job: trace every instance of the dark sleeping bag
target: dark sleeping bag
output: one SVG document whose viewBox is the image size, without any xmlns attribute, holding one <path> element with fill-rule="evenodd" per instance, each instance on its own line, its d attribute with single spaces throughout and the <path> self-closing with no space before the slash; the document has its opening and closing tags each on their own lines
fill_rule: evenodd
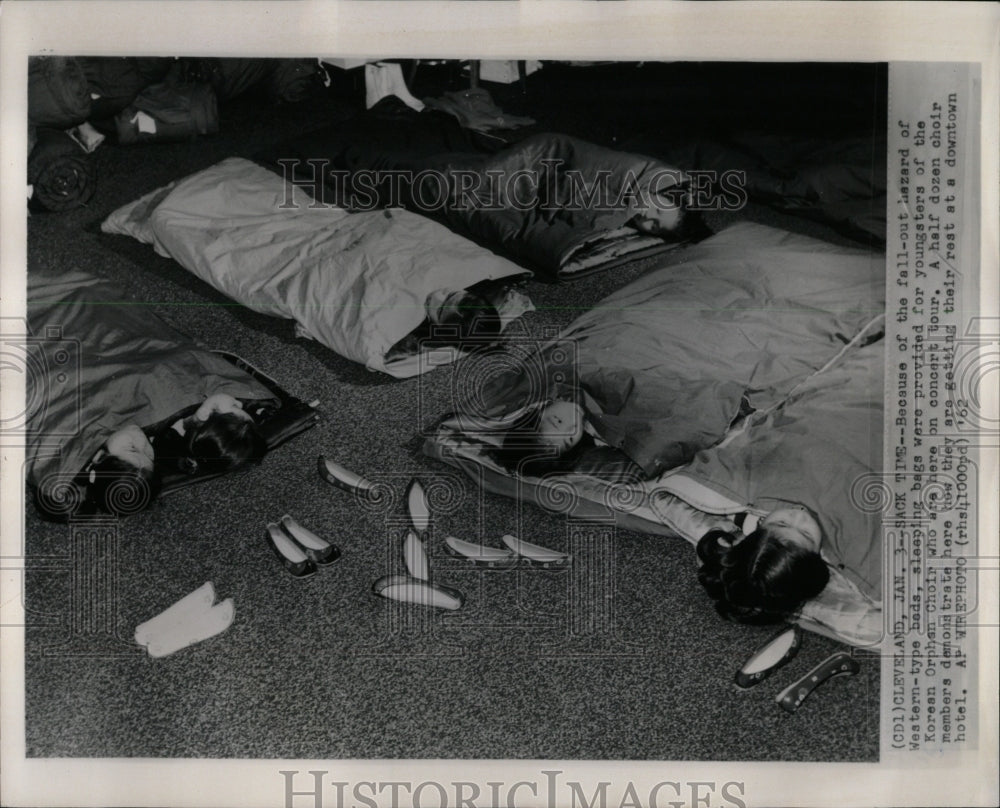
<svg viewBox="0 0 1000 808">
<path fill-rule="evenodd" d="M 25 471 L 27 484 L 44 492 L 42 499 L 54 506 L 61 502 L 72 510 L 78 473 L 112 433 L 130 423 L 144 428 L 158 424 L 214 393 L 225 393 L 244 401 L 274 401 L 273 391 L 227 359 L 203 349 L 165 323 L 141 302 L 125 299 L 121 291 L 105 281 L 78 271 L 56 275 L 28 273 L 27 304 L 28 322 L 32 339 L 28 339 L 27 412 Z"/>
<path fill-rule="evenodd" d="M 560 134 L 541 133 L 509 145 L 495 136 L 464 129 L 452 115 L 428 109 L 416 114 L 395 97 L 387 97 L 365 114 L 271 148 L 257 156 L 260 161 L 288 178 L 294 178 L 321 200 L 359 209 L 400 206 L 437 219 L 456 232 L 536 272 L 542 280 L 559 280 L 669 248 L 662 239 L 642 235 L 624 225 L 644 206 L 643 199 L 651 190 L 666 191 L 683 181 L 683 173 L 652 158 L 611 149 Z"/>
<path fill-rule="evenodd" d="M 629 221 L 643 207 L 650 191 L 667 191 L 683 182 L 683 173 L 653 159 L 608 148 L 565 135 L 541 132 L 492 155 L 443 155 L 427 164 L 429 170 L 414 187 L 414 208 L 433 206 L 448 227 L 538 272 L 542 279 L 556 280 L 667 249 L 669 245 L 657 238 L 645 237 L 625 227 Z M 594 265 L 580 265 L 579 260 L 596 241 L 622 230 L 622 246 Z M 437 205 L 442 195 L 438 174 L 448 177 L 448 203 Z M 480 189 L 472 203 L 464 190 L 471 184 Z"/>
<path fill-rule="evenodd" d="M 452 115 L 430 109 L 417 112 L 395 96 L 386 96 L 365 113 L 264 149 L 255 157 L 261 164 L 302 183 L 302 187 L 324 202 L 343 205 L 346 201 L 343 191 L 347 188 L 343 179 L 361 171 L 419 171 L 440 155 L 454 153 L 472 154 L 491 153 L 507 145 L 505 140 L 464 129 Z M 370 205 L 382 201 L 370 196 L 358 200 L 359 206 Z"/>
<path fill-rule="evenodd" d="M 282 59 L 277 61 L 269 75 L 265 78 L 264 85 L 270 97 L 275 101 L 289 103 L 297 103 L 306 99 L 314 87 L 319 85 L 320 68 L 317 59 Z"/>
<path fill-rule="evenodd" d="M 58 129 L 68 129 L 87 120 L 91 112 L 91 97 L 86 74 L 77 59 L 53 56 L 49 57 L 33 57 L 29 58 L 28 83 L 28 121 L 31 126 Z"/>
<path fill-rule="evenodd" d="M 691 171 L 710 172 L 718 177 L 740 171 L 740 182 L 750 199 L 783 212 L 827 223 L 847 236 L 866 242 L 873 237 L 881 244 L 886 239 L 886 141 L 884 133 L 831 135 L 825 138 L 763 133 L 735 133 L 723 140 L 689 137 L 681 139 L 661 134 L 641 135 L 626 142 L 626 147 L 653 155 Z"/>
<path fill-rule="evenodd" d="M 318 61 L 314 59 L 277 59 L 242 57 L 186 57 L 179 60 L 172 75 L 176 83 L 194 84 L 203 83 L 211 84 L 219 103 L 225 103 L 253 90 L 264 90 L 272 101 L 296 102 L 305 98 L 313 87 L 319 71 Z"/>
<path fill-rule="evenodd" d="M 179 61 L 176 72 L 179 81 L 190 84 L 211 84 L 219 102 L 224 103 L 241 95 L 259 85 L 273 71 L 273 61 L 261 58 L 237 57 L 189 57 Z"/>
<path fill-rule="evenodd" d="M 96 185 L 96 171 L 90 157 L 75 140 L 63 131 L 48 129 L 37 129 L 35 133 L 35 142 L 28 157 L 27 179 L 33 190 L 28 205 L 33 210 L 59 212 L 85 205 L 93 195 Z"/>
</svg>

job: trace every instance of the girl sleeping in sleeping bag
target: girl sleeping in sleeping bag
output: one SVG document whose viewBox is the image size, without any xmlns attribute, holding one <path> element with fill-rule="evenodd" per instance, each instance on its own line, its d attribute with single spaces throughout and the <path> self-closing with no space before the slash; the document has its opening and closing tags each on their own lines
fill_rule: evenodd
<svg viewBox="0 0 1000 808">
<path fill-rule="evenodd" d="M 870 639 L 881 627 L 881 513 L 858 506 L 858 487 L 880 474 L 885 354 L 882 342 L 885 279 L 884 258 L 749 224 L 738 225 L 689 250 L 683 261 L 651 270 L 585 313 L 556 338 L 481 381 L 440 424 L 424 448 L 428 454 L 465 471 L 485 489 L 578 518 L 613 518 L 620 524 L 666 535 L 681 535 L 695 543 L 716 527 L 734 531 L 703 546 L 704 581 L 727 617 L 773 619 L 794 614 L 841 636 Z M 729 516 L 743 511 L 762 518 L 794 507 L 820 525 L 820 532 L 793 525 L 805 537 L 820 535 L 819 554 L 793 533 L 777 535 L 769 518 L 760 534 L 742 538 Z M 614 474 L 587 464 L 593 446 L 620 459 Z M 554 413 L 572 426 L 554 424 L 551 401 L 578 402 L 559 406 Z M 640 483 L 618 473 L 639 466 Z M 545 437 L 551 425 L 561 428 L 558 441 Z M 564 501 L 553 493 L 568 490 L 578 495 Z"/>
<path fill-rule="evenodd" d="M 99 511 L 121 516 L 136 512 L 152 503 L 160 491 L 163 474 L 175 470 L 192 476 L 198 473 L 221 474 L 262 459 L 266 449 L 265 441 L 258 431 L 253 417 L 242 402 L 225 393 L 218 393 L 163 423 L 144 429 L 133 423 L 113 432 L 80 473 L 78 483 L 83 489 L 82 500 L 74 515 Z M 55 518 L 58 514 L 46 511 L 43 489 L 37 489 L 40 512 Z"/>
<path fill-rule="evenodd" d="M 231 158 L 147 195 L 112 213 L 101 227 L 106 232 L 125 234 L 150 244 L 223 293 L 255 311 L 295 321 L 297 335 L 314 339 L 346 358 L 399 378 L 411 377 L 458 358 L 466 347 L 461 339 L 454 341 L 455 351 L 439 352 L 432 363 L 409 346 L 420 344 L 438 296 L 489 284 L 491 293 L 481 295 L 496 309 L 503 328 L 530 308 L 530 301 L 511 286 L 527 277 L 528 272 L 421 215 L 399 209 L 351 213 L 340 207 L 317 206 L 303 189 L 289 185 L 277 174 L 241 158 Z M 477 336 L 473 348 L 487 341 Z"/>
<path fill-rule="evenodd" d="M 754 414 L 748 427 L 724 445 L 700 454 L 686 473 L 692 480 L 764 515 L 755 527 L 745 521 L 737 532 L 710 530 L 699 540 L 700 580 L 721 616 L 740 622 L 757 623 L 778 622 L 797 615 L 805 603 L 819 595 L 840 572 L 873 604 L 882 602 L 882 545 L 881 510 L 866 504 L 866 486 L 881 479 L 885 350 L 881 338 L 848 351 L 836 364 L 810 378 L 771 412 Z"/>
<path fill-rule="evenodd" d="M 109 283 L 81 272 L 31 273 L 27 285 L 28 327 L 32 337 L 28 340 L 26 478 L 42 517 L 62 520 L 80 513 L 103 511 L 119 515 L 141 511 L 155 499 L 162 482 L 168 487 L 223 472 L 261 457 L 265 446 L 257 425 L 269 424 L 282 405 L 273 390 L 233 362 L 200 347 Z"/>
<path fill-rule="evenodd" d="M 822 530 L 816 519 L 802 506 L 779 507 L 757 521 L 755 528 L 746 535 L 718 529 L 710 531 L 699 541 L 697 552 L 702 564 L 698 577 L 723 617 L 748 624 L 763 624 L 784 621 L 798 612 L 804 603 L 819 595 L 830 580 L 830 571 L 820 551 L 823 541 Z M 602 479 L 626 484 L 644 479 L 642 469 L 623 452 L 603 443 L 587 422 L 586 413 L 580 405 L 568 400 L 555 400 L 535 409 L 508 427 L 501 444 L 492 451 L 493 458 L 512 473 L 540 476 L 555 473 L 586 474 L 594 470 Z M 750 412 L 745 406 L 737 420 Z"/>
<path fill-rule="evenodd" d="M 756 529 L 745 535 L 722 530 L 711 530 L 698 542 L 697 551 L 702 564 L 698 574 L 699 581 L 713 600 L 718 613 L 725 618 L 748 624 L 765 624 L 785 621 L 797 613 L 805 603 L 819 595 L 829 583 L 830 571 L 820 551 L 823 543 L 822 531 L 816 519 L 803 507 L 788 507 L 774 510 L 758 522 Z"/>
<path fill-rule="evenodd" d="M 509 472 L 537 477 L 555 473 L 592 474 L 604 480 L 620 483 L 638 482 L 653 476 L 641 463 L 643 456 L 630 457 L 628 442 L 616 447 L 606 442 L 583 406 L 567 398 L 554 398 L 536 407 L 528 408 L 526 412 L 501 430 L 502 440 L 489 454 Z M 734 426 L 753 411 L 745 394 L 729 427 Z M 687 460 L 699 449 L 708 447 L 715 439 L 706 439 L 701 446 L 690 440 L 682 444 Z"/>
</svg>

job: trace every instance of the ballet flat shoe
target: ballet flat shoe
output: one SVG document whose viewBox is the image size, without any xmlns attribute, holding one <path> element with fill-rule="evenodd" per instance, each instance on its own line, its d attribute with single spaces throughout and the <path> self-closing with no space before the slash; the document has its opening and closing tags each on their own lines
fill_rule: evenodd
<svg viewBox="0 0 1000 808">
<path fill-rule="evenodd" d="M 313 563 L 319 566 L 326 566 L 338 560 L 341 555 L 340 549 L 335 545 L 326 541 L 308 529 L 303 527 L 287 513 L 281 518 L 280 527 L 284 532 Z"/>
<path fill-rule="evenodd" d="M 304 578 L 313 575 L 317 569 L 316 564 L 304 552 L 297 543 L 291 540 L 280 526 L 274 523 L 268 523 L 265 534 L 269 544 L 277 557 L 289 574 L 296 578 Z"/>
<path fill-rule="evenodd" d="M 734 681 L 741 688 L 746 689 L 754 686 L 767 679 L 778 670 L 788 664 L 797 654 L 802 642 L 801 630 L 796 626 L 785 626 L 757 648 L 735 674 Z"/>
<path fill-rule="evenodd" d="M 321 478 L 337 488 L 364 498 L 372 498 L 374 489 L 373 484 L 365 478 L 347 469 L 334 461 L 328 459 L 320 454 L 317 461 L 318 471 Z"/>
</svg>

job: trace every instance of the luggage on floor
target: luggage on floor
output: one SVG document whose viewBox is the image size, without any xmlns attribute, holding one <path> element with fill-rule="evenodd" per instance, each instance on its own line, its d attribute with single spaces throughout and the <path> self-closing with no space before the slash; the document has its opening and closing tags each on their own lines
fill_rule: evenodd
<svg viewBox="0 0 1000 808">
<path fill-rule="evenodd" d="M 124 109 L 115 118 L 118 140 L 124 144 L 151 140 L 171 141 L 192 139 L 200 135 L 215 134 L 219 129 L 218 107 L 215 93 L 210 84 L 187 84 L 175 85 L 161 83 L 146 88 Z"/>
<path fill-rule="evenodd" d="M 29 61 L 28 82 L 28 120 L 32 126 L 57 129 L 68 129 L 87 120 L 91 112 L 91 97 L 87 78 L 79 61 L 73 58 L 53 56 L 49 57 L 31 57 Z"/>
<path fill-rule="evenodd" d="M 131 103 L 135 98 L 150 82 L 139 70 L 134 60 L 126 57 L 87 57 L 79 60 L 87 79 L 92 99 L 91 119 L 100 120 L 111 118 Z"/>
<path fill-rule="evenodd" d="M 274 100 L 279 101 L 294 103 L 304 100 L 309 94 L 312 88 L 316 85 L 320 68 L 317 59 L 284 59 L 278 61 L 273 70 L 264 81 L 269 94 Z"/>
</svg>

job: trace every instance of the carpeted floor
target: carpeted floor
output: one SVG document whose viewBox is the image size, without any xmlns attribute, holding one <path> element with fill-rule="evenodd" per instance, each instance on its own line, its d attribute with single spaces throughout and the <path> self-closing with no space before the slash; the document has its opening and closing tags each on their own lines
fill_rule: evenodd
<svg viewBox="0 0 1000 808">
<path fill-rule="evenodd" d="M 299 398 L 321 400 L 322 423 L 271 454 L 260 468 L 181 491 L 116 526 L 103 557 L 71 556 L 71 527 L 43 523 L 27 507 L 26 747 L 32 757 L 413 758 L 873 761 L 878 755 L 879 660 L 861 655 L 862 674 L 827 684 L 794 716 L 775 705 L 774 695 L 842 644 L 809 633 L 795 662 L 759 687 L 742 692 L 731 683 L 735 669 L 773 629 L 741 626 L 719 620 L 697 582 L 695 553 L 687 542 L 595 525 L 579 525 L 489 494 L 421 453 L 421 432 L 474 379 L 463 362 L 405 382 L 377 376 L 318 345 L 295 338 L 292 324 L 237 307 L 175 264 L 130 239 L 100 234 L 99 224 L 113 209 L 170 180 L 359 111 L 363 93 L 352 75 L 339 74 L 317 103 L 274 108 L 250 97 L 222 108 L 222 133 L 190 143 L 101 147 L 96 154 L 100 183 L 90 206 L 63 214 L 33 215 L 28 222 L 29 270 L 80 268 L 116 281 L 135 299 L 207 346 L 235 352 L 269 373 Z M 796 68 L 690 65 L 547 67 L 528 79 L 528 87 L 488 85 L 505 111 L 534 115 L 539 124 L 612 145 L 649 131 L 719 132 L 732 122 L 790 132 L 817 132 L 833 126 L 881 127 L 885 78 L 876 67 L 803 65 Z M 436 490 L 432 566 L 437 580 L 464 591 L 468 603 L 458 612 L 441 614 L 401 607 L 370 595 L 371 582 L 400 566 L 401 500 L 368 511 L 318 478 L 314 458 L 322 451 L 402 495 L 409 478 L 419 477 Z M 149 658 L 129 641 L 135 626 L 207 581 L 236 604 L 236 621 L 225 634 L 162 659 Z M 442 536 L 499 538 L 504 532 L 575 552 L 571 571 L 482 572 L 442 554 Z M 532 283 L 528 291 L 537 307 L 516 339 L 527 342 L 566 322 L 651 266 L 649 260 L 558 287 Z M 286 513 L 340 545 L 342 560 L 304 582 L 282 572 L 264 540 L 264 524 Z M 751 205 L 740 213 L 710 215 L 713 228 L 748 218 L 850 244 L 826 226 Z M 447 69 L 421 66 L 413 90 L 418 95 L 434 95 L 455 80 Z"/>
</svg>

